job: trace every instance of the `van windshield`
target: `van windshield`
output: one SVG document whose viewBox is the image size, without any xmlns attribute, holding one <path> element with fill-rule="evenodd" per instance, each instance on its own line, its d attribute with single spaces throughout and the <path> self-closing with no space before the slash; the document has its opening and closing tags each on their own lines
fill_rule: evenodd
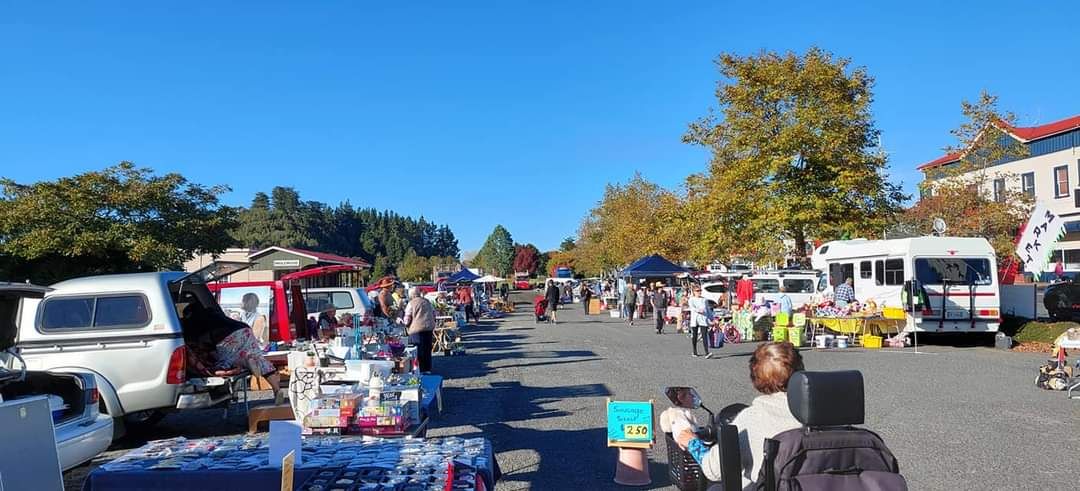
<svg viewBox="0 0 1080 491">
<path fill-rule="evenodd" d="M 917 258 L 914 262 L 915 266 L 916 278 L 923 285 L 939 285 L 945 282 L 952 284 L 961 284 L 988 285 L 992 284 L 991 268 L 990 261 L 984 258 Z"/>
</svg>

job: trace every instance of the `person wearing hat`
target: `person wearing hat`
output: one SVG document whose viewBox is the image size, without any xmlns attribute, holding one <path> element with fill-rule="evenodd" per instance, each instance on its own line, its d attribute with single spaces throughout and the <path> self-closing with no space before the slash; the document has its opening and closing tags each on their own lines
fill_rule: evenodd
<svg viewBox="0 0 1080 491">
<path fill-rule="evenodd" d="M 393 291 L 395 282 L 392 277 L 387 276 L 379 280 L 378 287 L 380 291 L 378 297 L 378 302 L 382 316 L 388 320 L 394 319 L 394 306 Z"/>
<path fill-rule="evenodd" d="M 667 293 L 663 287 L 663 283 L 658 281 L 654 285 L 654 293 L 652 297 L 652 305 L 654 312 L 657 334 L 663 334 L 663 329 L 665 322 L 665 316 L 666 309 L 669 303 L 669 298 Z"/>
</svg>

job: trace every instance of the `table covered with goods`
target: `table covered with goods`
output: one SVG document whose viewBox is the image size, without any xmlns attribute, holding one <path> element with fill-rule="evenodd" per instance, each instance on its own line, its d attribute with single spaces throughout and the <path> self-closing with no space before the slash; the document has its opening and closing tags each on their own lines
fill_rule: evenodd
<svg viewBox="0 0 1080 491">
<path fill-rule="evenodd" d="M 491 443 L 483 438 L 407 439 L 386 439 L 346 436 L 311 436 L 303 439 L 294 469 L 292 489 L 307 491 L 365 491 L 492 490 L 500 474 Z M 94 470 L 84 482 L 83 491 L 110 490 L 170 490 L 231 491 L 251 489 L 282 489 L 282 462 L 270 462 L 271 444 L 268 435 L 207 438 L 194 440 L 178 438 L 150 442 Z"/>
<path fill-rule="evenodd" d="M 381 322 L 373 326 L 339 329 L 335 337 L 326 341 L 294 345 L 286 354 L 288 368 L 284 370 L 288 377 L 289 406 L 271 416 L 256 408 L 260 421 L 286 418 L 293 419 L 302 424 L 306 434 L 340 435 L 417 436 L 425 434 L 429 419 L 439 414 L 442 377 L 418 373 L 416 348 L 407 346 L 403 329 L 397 324 Z M 258 422 L 249 421 L 249 428 L 257 428 Z"/>
<path fill-rule="evenodd" d="M 810 324 L 815 348 L 845 348 L 849 346 L 859 346 L 872 349 L 887 347 L 903 348 L 910 342 L 904 331 L 907 324 L 907 313 L 901 308 L 896 307 L 878 306 L 873 300 L 864 303 L 852 302 L 846 306 L 840 307 L 827 300 L 815 306 L 807 306 L 806 321 Z"/>
</svg>

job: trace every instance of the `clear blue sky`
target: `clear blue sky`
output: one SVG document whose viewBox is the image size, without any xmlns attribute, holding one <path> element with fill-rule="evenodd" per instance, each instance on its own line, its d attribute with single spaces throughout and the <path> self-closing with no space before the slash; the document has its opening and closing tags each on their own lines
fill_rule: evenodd
<svg viewBox="0 0 1080 491">
<path fill-rule="evenodd" d="M 1023 123 L 1038 123 L 1079 114 L 1080 44 L 1077 2 L 900 2 L 885 8 L 874 2 L 546 2 L 145 2 L 41 2 L 8 2 L 0 8 L 0 174 L 22 182 L 50 179 L 129 160 L 162 171 L 179 171 L 198 183 L 231 185 L 228 204 L 247 205 L 255 192 L 286 184 L 298 188 L 305 199 L 388 208 L 450 224 L 464 249 L 476 249 L 497 222 L 507 227 L 516 240 L 552 249 L 573 231 L 609 181 L 625 181 L 637 170 L 662 185 L 677 188 L 688 174 L 703 170 L 708 155 L 679 141 L 687 123 L 707 112 L 718 76 L 712 61 L 720 52 L 753 53 L 761 49 L 801 51 L 815 44 L 867 67 L 877 81 L 874 114 L 891 158 L 892 176 L 912 192 L 919 178 L 913 167 L 938 156 L 959 119 L 959 102 L 985 88 L 1001 96 L 1001 107 L 1015 111 Z"/>
</svg>

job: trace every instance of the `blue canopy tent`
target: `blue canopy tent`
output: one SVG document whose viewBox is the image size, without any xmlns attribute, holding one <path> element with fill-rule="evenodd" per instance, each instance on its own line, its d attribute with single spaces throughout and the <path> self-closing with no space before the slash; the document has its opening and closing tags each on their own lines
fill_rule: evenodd
<svg viewBox="0 0 1080 491">
<path fill-rule="evenodd" d="M 457 283 L 466 283 L 471 282 L 476 279 L 481 277 L 473 273 L 466 268 L 463 269 L 452 275 L 445 281 L 456 284 Z"/>
<path fill-rule="evenodd" d="M 673 263 L 660 255 L 656 254 L 643 257 L 635 261 L 619 272 L 619 277 L 628 279 L 639 278 L 648 278 L 671 277 L 677 274 L 686 273 L 686 269 Z"/>
</svg>

